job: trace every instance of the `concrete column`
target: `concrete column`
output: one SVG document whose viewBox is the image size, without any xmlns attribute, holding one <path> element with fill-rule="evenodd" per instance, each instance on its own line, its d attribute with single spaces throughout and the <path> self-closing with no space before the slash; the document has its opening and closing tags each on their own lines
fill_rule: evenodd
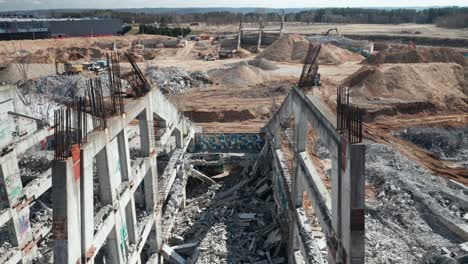
<svg viewBox="0 0 468 264">
<path fill-rule="evenodd" d="M 121 173 L 122 181 L 131 181 L 131 167 L 129 146 L 128 139 L 128 133 L 125 127 L 117 136 L 118 147 L 119 157 L 121 168 Z M 136 244 L 138 240 L 137 233 L 137 222 L 136 215 L 135 200 L 132 194 L 129 203 L 125 206 L 125 210 L 124 212 L 125 216 L 125 220 L 128 238 L 128 242 L 131 244 Z"/>
<path fill-rule="evenodd" d="M 281 128 L 280 128 L 274 132 L 274 139 L 273 141 L 274 145 L 273 145 L 275 150 L 277 149 L 281 149 Z"/>
<path fill-rule="evenodd" d="M 174 138 L 175 136 L 176 146 L 178 148 L 182 148 L 183 146 L 183 139 L 181 131 L 177 128 L 175 128 L 173 132 Z"/>
<path fill-rule="evenodd" d="M 296 161 L 297 166 L 296 167 L 295 175 L 294 176 L 292 192 L 294 197 L 293 204 L 297 207 L 302 207 L 303 205 L 303 201 L 304 185 L 303 181 L 304 173 L 301 166 L 299 161 Z"/>
<path fill-rule="evenodd" d="M 260 21 L 259 36 L 257 47 L 257 51 L 258 53 L 261 47 L 262 40 L 263 28 L 263 21 Z"/>
<path fill-rule="evenodd" d="M 300 102 L 298 103 L 294 103 L 295 128 L 294 129 L 294 145 L 296 153 L 303 152 L 306 150 L 307 136 L 307 119 L 302 109 L 301 103 Z"/>
<path fill-rule="evenodd" d="M 74 173 L 73 166 L 73 160 L 70 158 L 66 160 L 53 161 L 52 166 L 52 186 L 53 208 L 53 234 L 54 240 L 53 244 L 54 262 L 59 263 L 77 263 L 81 262 L 81 236 L 80 232 L 81 228 L 80 217 L 80 181 Z"/>
<path fill-rule="evenodd" d="M 150 126 L 148 118 L 153 115 L 149 115 L 149 114 L 146 109 L 139 115 L 138 116 L 140 132 L 140 136 L 141 152 L 144 157 L 148 157 L 149 156 L 151 151 L 150 140 Z"/>
<path fill-rule="evenodd" d="M 100 199 L 102 204 L 111 204 L 114 208 L 115 225 L 111 232 L 107 238 L 107 247 L 109 254 L 109 261 L 112 263 L 125 263 L 126 257 L 126 245 L 125 241 L 127 233 L 125 223 L 125 208 L 120 208 L 117 202 L 118 195 L 117 190 L 121 182 L 121 163 L 117 143 L 117 138 L 115 138 L 109 142 L 104 149 L 99 152 L 96 157 L 100 191 Z"/>
<path fill-rule="evenodd" d="M 332 145 L 330 149 L 329 149 L 332 161 L 331 176 L 332 192 L 331 190 L 332 208 L 331 207 L 332 215 L 332 226 L 336 236 L 337 242 L 340 242 L 342 233 L 341 228 L 342 227 L 341 222 L 342 217 L 341 216 L 342 200 L 341 183 L 342 179 L 341 162 L 341 149 L 343 144 L 335 144 L 337 145 Z M 328 253 L 328 257 L 329 263 L 335 263 L 335 253 L 329 250 Z M 343 145 L 347 145 L 346 141 Z"/>
<path fill-rule="evenodd" d="M 32 259 L 36 253 L 37 249 L 36 244 L 33 240 L 33 235 L 30 222 L 30 209 L 28 203 L 22 203 L 24 196 L 22 183 L 19 170 L 16 149 L 0 157 L 0 208 L 8 208 L 12 217 L 7 226 L 9 233 L 9 238 L 12 245 L 22 249 L 22 261 L 27 262 L 32 261 Z"/>
<path fill-rule="evenodd" d="M 365 251 L 365 217 L 364 213 L 365 209 L 365 144 L 356 144 L 354 145 L 349 145 L 346 154 L 346 168 L 343 168 L 344 171 L 342 185 L 342 238 L 343 248 L 346 253 L 345 263 L 364 263 Z"/>
<path fill-rule="evenodd" d="M 86 261 L 88 253 L 92 254 L 92 245 L 94 238 L 94 186 L 93 157 L 89 156 L 90 150 L 88 149 L 92 146 L 84 146 L 81 151 L 81 175 L 80 179 L 81 205 L 81 243 L 82 257 L 84 261 Z"/>
<path fill-rule="evenodd" d="M 23 188 L 22 183 L 20 178 L 20 174 L 15 149 L 13 151 L 7 154 L 0 158 L 0 207 L 9 208 L 16 206 L 20 202 L 23 195 Z"/>
<path fill-rule="evenodd" d="M 238 35 L 237 51 L 238 52 L 239 52 L 241 48 L 242 31 L 242 21 L 240 21 Z"/>
</svg>

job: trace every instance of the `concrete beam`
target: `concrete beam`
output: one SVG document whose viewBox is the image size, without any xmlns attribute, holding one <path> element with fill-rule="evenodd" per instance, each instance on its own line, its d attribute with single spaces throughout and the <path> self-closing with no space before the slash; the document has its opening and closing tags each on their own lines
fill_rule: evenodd
<svg viewBox="0 0 468 264">
<path fill-rule="evenodd" d="M 300 153 L 300 164 L 301 168 L 306 176 L 304 181 L 307 188 L 308 195 L 311 199 L 312 204 L 314 208 L 314 211 L 325 234 L 331 237 L 333 233 L 332 220 L 332 216 L 330 212 L 331 204 L 331 197 L 322 181 L 319 176 L 313 168 L 312 163 L 309 161 L 306 153 Z"/>
<path fill-rule="evenodd" d="M 191 168 L 190 171 L 192 172 L 191 174 L 193 177 L 198 179 L 206 183 L 206 184 L 211 185 L 216 184 L 216 182 L 209 177 L 207 176 L 203 173 L 193 168 Z"/>
<path fill-rule="evenodd" d="M 60 263 L 74 263 L 81 262 L 81 237 L 80 232 L 81 228 L 80 221 L 80 181 L 74 176 L 74 165 L 71 157 L 67 160 L 61 161 L 53 161 L 52 166 L 52 182 L 53 212 L 53 232 L 54 238 L 53 249 L 54 261 Z"/>
<path fill-rule="evenodd" d="M 176 252 L 169 246 L 166 244 L 164 244 L 161 249 L 161 252 L 164 257 L 169 263 L 178 264 L 186 264 L 185 259 Z"/>
</svg>

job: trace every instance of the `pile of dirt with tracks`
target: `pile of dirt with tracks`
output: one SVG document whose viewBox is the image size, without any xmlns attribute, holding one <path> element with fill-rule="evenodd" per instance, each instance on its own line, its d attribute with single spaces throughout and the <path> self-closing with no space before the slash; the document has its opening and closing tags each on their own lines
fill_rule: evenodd
<svg viewBox="0 0 468 264">
<path fill-rule="evenodd" d="M 342 85 L 351 87 L 350 92 L 352 98 L 360 101 L 393 100 L 400 102 L 418 101 L 421 102 L 432 102 L 437 109 L 455 109 L 468 111 L 468 101 L 466 96 L 463 92 L 465 79 L 464 81 L 463 67 L 454 63 L 423 63 L 418 64 L 385 64 L 378 67 L 364 66 L 355 73 L 343 81 Z"/>
<path fill-rule="evenodd" d="M 280 68 L 277 66 L 272 62 L 266 59 L 262 58 L 258 59 L 248 61 L 248 64 L 252 66 L 257 67 L 263 70 L 271 71 L 272 70 L 276 70 Z"/>
<path fill-rule="evenodd" d="M 226 69 L 217 69 L 209 71 L 209 75 L 217 82 L 225 85 L 234 86 L 243 86 L 254 85 L 262 83 L 268 80 L 269 76 L 260 69 L 256 67 L 251 66 L 246 62 L 244 62 L 232 68 Z"/>
<path fill-rule="evenodd" d="M 89 61 L 93 59 L 101 59 L 105 57 L 105 51 L 98 48 L 66 47 L 68 48 L 50 48 L 43 50 L 39 50 L 34 53 L 29 54 L 23 57 L 19 61 L 19 63 L 26 64 L 51 64 L 56 62 L 65 63 L 71 61 L 75 61 L 82 60 Z"/>
<path fill-rule="evenodd" d="M 441 48 L 437 47 L 433 48 L 425 48 L 419 47 L 415 49 L 408 47 L 400 46 L 398 47 L 391 47 L 369 57 L 366 62 L 370 64 L 395 63 L 419 63 L 440 62 L 444 62 L 448 63 L 452 62 L 463 66 L 465 63 L 463 56 L 455 50 L 450 48 Z"/>
<path fill-rule="evenodd" d="M 305 37 L 298 35 L 285 35 L 263 50 L 257 57 L 259 59 L 263 58 L 268 60 L 280 62 L 290 62 L 303 63 L 308 51 L 310 43 Z M 318 58 L 320 64 L 332 64 L 334 65 L 341 64 L 348 61 L 361 61 L 365 58 L 359 54 L 338 47 L 332 44 L 323 44 Z"/>
</svg>

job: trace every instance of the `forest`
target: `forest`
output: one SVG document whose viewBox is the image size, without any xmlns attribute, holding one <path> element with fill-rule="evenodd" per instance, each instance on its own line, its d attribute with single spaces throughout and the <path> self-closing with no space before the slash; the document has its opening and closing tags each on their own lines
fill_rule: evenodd
<svg viewBox="0 0 468 264">
<path fill-rule="evenodd" d="M 435 24 L 440 27 L 453 28 L 464 28 L 468 27 L 468 7 L 448 7 L 446 8 L 410 9 L 389 9 L 357 8 L 328 8 L 304 10 L 284 13 L 286 23 L 287 22 L 320 23 L 349 23 L 372 24 L 397 24 L 406 23 L 429 24 Z M 266 11 L 259 9 L 255 12 L 243 13 L 238 12 L 222 11 L 197 12 L 191 13 L 173 11 L 164 13 L 137 12 L 113 10 L 91 10 L 71 13 L 53 14 L 50 16 L 57 16 L 65 18 L 88 17 L 111 17 L 120 19 L 127 23 L 137 23 L 148 24 L 157 22 L 162 25 L 184 23 L 192 23 L 197 22 L 206 23 L 210 25 L 222 25 L 239 23 L 239 21 L 250 22 L 255 22 L 261 20 L 271 22 L 281 22 L 282 13 L 281 9 L 274 12 L 270 10 Z"/>
</svg>

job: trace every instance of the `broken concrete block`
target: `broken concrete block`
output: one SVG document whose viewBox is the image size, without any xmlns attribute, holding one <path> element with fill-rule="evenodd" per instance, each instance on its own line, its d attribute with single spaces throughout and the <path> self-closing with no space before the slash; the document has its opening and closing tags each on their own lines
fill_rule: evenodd
<svg viewBox="0 0 468 264">
<path fill-rule="evenodd" d="M 183 254 L 190 254 L 198 244 L 198 242 L 194 242 L 192 243 L 188 243 L 172 247 L 172 249 L 178 253 Z"/>
<path fill-rule="evenodd" d="M 281 235 L 280 229 L 275 229 L 274 231 L 269 234 L 263 245 L 263 248 L 265 248 L 277 242 L 281 241 L 282 236 Z"/>
<path fill-rule="evenodd" d="M 256 214 L 257 213 L 239 213 L 238 215 L 239 219 L 244 220 L 255 220 Z"/>
</svg>

